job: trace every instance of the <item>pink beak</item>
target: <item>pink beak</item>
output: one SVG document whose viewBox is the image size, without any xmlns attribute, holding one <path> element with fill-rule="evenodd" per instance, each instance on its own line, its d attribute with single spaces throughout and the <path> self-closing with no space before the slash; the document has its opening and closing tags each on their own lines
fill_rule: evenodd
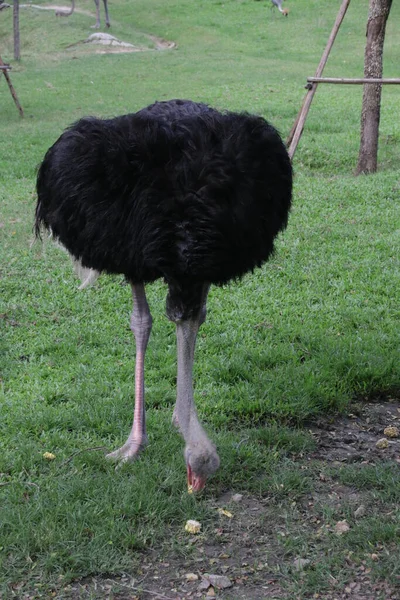
<svg viewBox="0 0 400 600">
<path fill-rule="evenodd" d="M 187 476 L 188 492 L 190 493 L 194 492 L 198 492 L 204 489 L 206 482 L 206 477 L 202 477 L 198 475 L 194 474 L 189 464 L 187 464 Z"/>
</svg>

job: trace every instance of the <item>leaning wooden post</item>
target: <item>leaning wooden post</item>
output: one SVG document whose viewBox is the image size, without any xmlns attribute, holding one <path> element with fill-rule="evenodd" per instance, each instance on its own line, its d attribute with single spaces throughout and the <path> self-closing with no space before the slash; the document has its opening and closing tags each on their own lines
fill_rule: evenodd
<svg viewBox="0 0 400 600">
<path fill-rule="evenodd" d="M 381 83 L 364 85 L 361 121 L 361 139 L 356 174 L 377 172 L 377 164 L 381 95 L 382 88 Z M 381 78 L 383 70 L 383 52 L 386 24 L 393 0 L 370 0 L 367 28 L 367 39 L 365 51 L 364 78 Z"/>
<path fill-rule="evenodd" d="M 304 126 L 311 104 L 313 98 L 317 88 L 317 82 L 307 84 L 308 91 L 304 99 L 303 104 L 300 110 L 287 140 L 288 152 L 291 159 L 293 158 L 295 152 L 303 130 Z M 315 77 L 321 77 L 323 71 L 326 64 L 334 42 L 351 0 L 343 0 L 343 1 L 338 14 L 327 44 L 316 71 Z"/>
<path fill-rule="evenodd" d="M 0 76 L 2 71 L 6 80 L 11 93 L 13 99 L 17 107 L 21 117 L 23 117 L 23 110 L 20 104 L 16 93 L 11 82 L 11 80 L 9 76 L 8 75 L 7 71 L 11 69 L 11 67 L 5 64 L 0 55 Z"/>
</svg>

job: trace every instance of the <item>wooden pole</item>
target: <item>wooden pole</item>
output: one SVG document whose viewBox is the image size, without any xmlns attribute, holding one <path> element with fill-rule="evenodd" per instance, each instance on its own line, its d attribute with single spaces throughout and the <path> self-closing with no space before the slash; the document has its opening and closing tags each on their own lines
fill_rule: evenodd
<svg viewBox="0 0 400 600">
<path fill-rule="evenodd" d="M 20 41 L 19 18 L 19 0 L 13 0 L 13 21 L 14 43 L 14 60 L 20 60 Z"/>
<path fill-rule="evenodd" d="M 6 80 L 11 93 L 13 99 L 16 105 L 21 116 L 22 118 L 23 116 L 23 110 L 18 100 L 18 98 L 14 89 L 7 71 L 11 68 L 9 66 L 4 63 L 0 55 L 0 73 L 2 72 L 3 73 Z"/>
<path fill-rule="evenodd" d="M 342 84 L 400 84 L 400 78 L 346 78 L 328 78 L 308 77 L 306 82 L 315 83 Z"/>
<path fill-rule="evenodd" d="M 311 104 L 313 98 L 317 88 L 317 83 L 310 83 L 308 91 L 305 97 L 301 108 L 287 140 L 288 152 L 291 159 L 293 158 L 295 152 L 303 130 L 304 126 Z M 315 77 L 321 77 L 323 71 L 327 61 L 334 42 L 351 0 L 343 0 L 342 4 L 340 8 L 334 25 L 319 64 L 316 70 Z"/>
</svg>

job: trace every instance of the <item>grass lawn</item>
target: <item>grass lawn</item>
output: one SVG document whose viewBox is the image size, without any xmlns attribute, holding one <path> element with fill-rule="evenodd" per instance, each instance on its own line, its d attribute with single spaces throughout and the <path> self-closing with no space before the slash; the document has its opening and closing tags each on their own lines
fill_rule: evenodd
<svg viewBox="0 0 400 600">
<path fill-rule="evenodd" d="M 0 11 L 0 55 L 13 66 L 10 75 L 26 115 L 21 119 L 1 76 L 0 147 L 0 597 L 34 598 L 45 597 L 190 598 L 197 588 L 183 585 L 185 571 L 229 574 L 235 587 L 215 593 L 225 598 L 346 598 L 369 586 L 374 598 L 400 598 L 400 494 L 399 471 L 400 441 L 390 440 L 388 451 L 376 451 L 375 442 L 400 411 L 399 261 L 400 146 L 399 87 L 387 86 L 383 90 L 378 174 L 355 178 L 362 90 L 359 86 L 319 86 L 295 160 L 294 206 L 287 231 L 278 239 L 276 256 L 261 269 L 238 283 L 210 290 L 207 322 L 202 326 L 196 351 L 195 381 L 198 410 L 219 450 L 222 466 L 199 498 L 187 495 L 181 439 L 170 424 L 175 397 L 176 355 L 174 326 L 165 317 L 165 286 L 159 282 L 147 288 L 154 323 L 146 361 L 146 395 L 150 443 L 140 460 L 115 471 L 103 454 L 121 444 L 129 433 L 133 408 L 134 340 L 129 328 L 131 291 L 122 278 L 102 276 L 94 287 L 79 292 L 68 257 L 50 242 L 32 243 L 36 169 L 45 152 L 67 125 L 84 115 L 113 116 L 134 111 L 154 101 L 178 97 L 204 101 L 220 109 L 245 110 L 265 116 L 287 137 L 301 104 L 306 77 L 314 74 L 340 4 L 315 0 L 287 1 L 288 19 L 270 9 L 269 2 L 249 0 L 113 0 L 109 8 L 113 35 L 140 48 L 138 52 L 122 53 L 83 43 L 94 21 L 94 2 L 78 0 L 75 14 L 65 19 L 30 5 L 21 6 L 21 62 L 12 61 L 12 9 Z M 355 1 L 350 6 L 325 71 L 325 76 L 362 76 L 367 4 Z M 313 428 L 357 407 L 360 430 L 375 429 L 355 460 L 324 456 Z M 398 78 L 400 5 L 394 1 L 387 29 L 383 75 Z M 362 404 L 374 397 L 391 401 L 392 413 L 365 414 Z M 236 491 L 245 497 L 230 520 L 215 509 L 227 506 Z M 202 535 L 192 540 L 183 530 L 189 517 L 202 521 Z M 173 49 L 155 50 L 155 38 L 176 43 Z M 347 520 L 350 531 L 338 536 L 335 523 Z M 293 566 L 296 558 L 309 560 L 304 569 Z M 360 504 L 366 509 L 361 519 L 353 516 Z M 238 561 L 220 566 L 226 554 Z M 45 451 L 56 455 L 53 461 L 43 457 Z"/>
</svg>

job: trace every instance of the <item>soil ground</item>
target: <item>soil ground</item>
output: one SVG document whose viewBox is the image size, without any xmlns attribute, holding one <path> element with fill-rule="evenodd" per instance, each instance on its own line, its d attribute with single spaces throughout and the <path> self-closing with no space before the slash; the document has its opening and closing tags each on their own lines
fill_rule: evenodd
<svg viewBox="0 0 400 600">
<path fill-rule="evenodd" d="M 299 557 L 298 563 L 285 553 L 282 545 L 277 540 L 277 535 L 291 535 L 290 525 L 307 530 L 309 535 L 318 535 L 321 528 L 320 505 L 335 505 L 349 501 L 355 509 L 363 504 L 362 491 L 342 485 L 330 477 L 322 474 L 323 467 L 355 463 L 359 463 L 360 467 L 387 461 L 400 463 L 399 440 L 388 438 L 388 447 L 382 450 L 376 447 L 376 442 L 383 437 L 383 429 L 389 425 L 400 426 L 400 397 L 353 405 L 351 414 L 334 419 L 321 419 L 309 428 L 316 442 L 315 451 L 298 461 L 300 469 L 310 469 L 315 475 L 313 491 L 292 504 L 292 514 L 290 520 L 272 498 L 258 498 L 245 494 L 236 502 L 232 499 L 236 491 L 232 490 L 218 498 L 216 509 L 228 510 L 233 516 L 221 514 L 220 526 L 210 535 L 186 536 L 183 551 L 176 552 L 167 547 L 144 554 L 139 577 L 134 578 L 128 575 L 106 578 L 92 577 L 72 583 L 56 596 L 75 600 L 79 598 L 111 598 L 117 600 L 189 600 L 193 598 L 207 599 L 215 597 L 227 600 L 262 599 L 290 600 L 314 598 L 322 600 L 400 600 L 400 585 L 372 579 L 371 568 L 362 563 L 351 564 L 346 582 L 341 584 L 332 576 L 332 585 L 327 587 L 325 581 L 320 591 L 307 594 L 296 589 L 296 576 L 301 583 L 302 570 L 313 567 L 307 556 Z M 212 575 L 224 576 L 221 580 L 214 581 Z"/>
</svg>

